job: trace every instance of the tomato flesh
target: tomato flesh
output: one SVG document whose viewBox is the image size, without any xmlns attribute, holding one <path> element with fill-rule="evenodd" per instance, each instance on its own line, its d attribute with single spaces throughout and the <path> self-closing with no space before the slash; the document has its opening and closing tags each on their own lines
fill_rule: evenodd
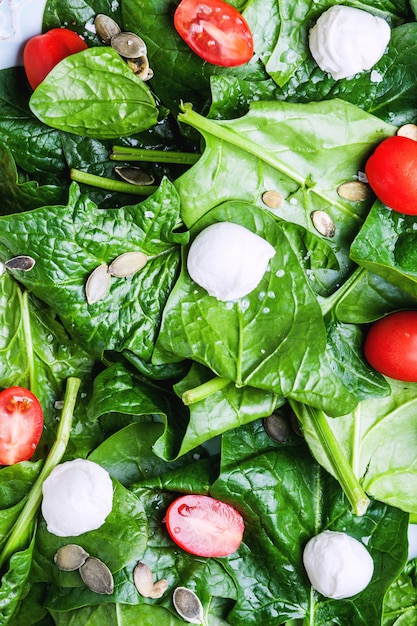
<svg viewBox="0 0 417 626">
<path fill-rule="evenodd" d="M 368 160 L 365 167 L 365 171 L 369 184 L 380 201 L 395 211 L 405 214 L 412 215 L 417 215 L 417 141 L 404 136 L 395 135 L 382 141 Z"/>
<path fill-rule="evenodd" d="M 170 536 L 175 543 L 184 550 L 192 554 L 204 557 L 215 557 L 226 556 L 234 552 L 239 546 L 242 540 L 244 529 L 243 517 L 231 506 L 212 497 L 193 494 L 179 497 L 169 507 L 166 514 L 166 525 Z"/>
<path fill-rule="evenodd" d="M 0 392 L 0 465 L 11 465 L 21 461 L 29 460 L 33 455 L 38 444 L 43 430 L 44 420 L 42 408 L 36 396 L 28 390 L 21 387 L 10 387 Z"/>
<path fill-rule="evenodd" d="M 407 382 L 417 382 L 417 311 L 399 311 L 391 314 L 375 322 L 370 328 L 365 340 L 364 347 L 365 358 L 372 367 L 379 372 L 391 378 Z"/>
<path fill-rule="evenodd" d="M 24 48 L 23 55 L 23 62 L 26 75 L 30 86 L 34 89 L 42 82 L 53 68 L 61 61 L 72 54 L 82 51 L 88 47 L 84 40 L 76 32 L 63 28 L 55 28 L 43 34 L 37 35 L 28 40 Z"/>
<path fill-rule="evenodd" d="M 220 66 L 229 67 L 241 65 L 248 62 L 252 57 L 254 48 L 252 35 L 249 26 L 241 14 L 233 7 L 222 0 L 182 0 L 174 13 L 174 26 L 181 37 L 194 52 L 209 63 Z"/>
</svg>

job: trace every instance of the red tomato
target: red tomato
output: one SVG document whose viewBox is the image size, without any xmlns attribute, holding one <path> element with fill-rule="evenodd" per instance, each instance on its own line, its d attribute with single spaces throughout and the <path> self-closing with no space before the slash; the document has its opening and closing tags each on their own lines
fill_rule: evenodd
<svg viewBox="0 0 417 626">
<path fill-rule="evenodd" d="M 33 393 L 26 389 L 17 386 L 5 389 L 0 392 L 0 465 L 11 465 L 21 461 L 29 460 L 34 453 L 42 433 L 44 421 L 42 409 L 38 400 Z"/>
<path fill-rule="evenodd" d="M 166 523 L 168 532 L 175 543 L 184 550 L 192 554 L 204 557 L 219 557 L 231 554 L 238 548 L 242 540 L 244 529 L 244 524 L 242 516 L 232 506 L 208 496 L 198 495 L 193 494 L 180 497 L 173 502 L 169 507 L 166 514 Z"/>
<path fill-rule="evenodd" d="M 55 28 L 43 34 L 37 35 L 28 40 L 24 48 L 23 55 L 23 60 L 26 76 L 33 90 L 42 82 L 50 71 L 62 60 L 70 55 L 83 50 L 88 47 L 84 40 L 75 32 L 64 28 Z"/>
<path fill-rule="evenodd" d="M 417 382 L 417 311 L 402 311 L 393 313 L 377 321 L 371 326 L 364 343 L 364 354 L 370 365 L 379 372 L 394 379 L 410 382 Z"/>
<path fill-rule="evenodd" d="M 241 14 L 232 6 L 222 0 L 182 0 L 174 13 L 174 25 L 177 31 L 182 38 L 194 52 L 208 62 L 215 65 L 229 67 L 241 65 L 249 61 L 253 54 L 253 39 L 249 26 Z"/>
<path fill-rule="evenodd" d="M 385 205 L 398 212 L 411 215 L 417 214 L 417 142 L 407 137 L 395 135 L 382 141 L 368 160 L 365 167 L 365 171 L 370 185 L 376 195 Z"/>
</svg>

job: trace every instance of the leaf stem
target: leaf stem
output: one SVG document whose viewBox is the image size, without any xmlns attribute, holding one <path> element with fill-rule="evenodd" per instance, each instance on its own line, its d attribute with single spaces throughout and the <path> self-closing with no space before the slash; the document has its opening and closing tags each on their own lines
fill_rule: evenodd
<svg viewBox="0 0 417 626">
<path fill-rule="evenodd" d="M 112 146 L 112 152 L 110 155 L 110 160 L 123 161 L 127 160 L 132 161 L 169 163 L 184 165 L 191 165 L 197 162 L 201 155 L 196 153 L 162 150 L 146 149 L 117 146 Z"/>
<path fill-rule="evenodd" d="M 29 389 L 37 396 L 41 395 L 37 391 L 36 384 L 34 358 L 35 351 L 34 351 L 32 343 L 32 336 L 30 318 L 29 303 L 28 298 L 29 298 L 27 289 L 20 295 L 21 303 L 21 308 L 23 328 L 26 348 L 26 355 L 29 372 Z"/>
<path fill-rule="evenodd" d="M 42 469 L 27 498 L 26 502 L 0 555 L 0 568 L 2 568 L 10 557 L 17 551 L 23 549 L 30 536 L 42 498 L 42 486 L 45 480 L 59 463 L 64 455 L 70 436 L 74 409 L 77 395 L 81 381 L 79 378 L 72 377 L 68 378 L 62 411 L 55 441 L 46 459 Z"/>
<path fill-rule="evenodd" d="M 202 400 L 216 392 L 221 390 L 232 382 L 230 379 L 223 377 L 217 377 L 207 381 L 196 387 L 185 391 L 182 395 L 182 400 L 186 406 L 194 404 Z"/>
<path fill-rule="evenodd" d="M 303 405 L 294 401 L 289 401 L 292 407 L 303 427 L 314 432 L 323 449 L 333 471 L 352 507 L 354 514 L 360 516 L 365 514 L 369 505 L 369 499 L 361 486 L 350 465 L 323 412 L 306 405 Z"/>
<path fill-rule="evenodd" d="M 119 181 L 109 178 L 103 177 L 89 173 L 74 168 L 70 170 L 70 176 L 72 180 L 77 182 L 98 188 L 111 191 L 143 196 L 148 196 L 155 192 L 158 186 L 146 185 L 135 185 L 127 182 Z"/>
<path fill-rule="evenodd" d="M 362 277 L 367 271 L 365 268 L 358 266 L 352 273 L 349 277 L 343 284 L 340 288 L 331 295 L 327 297 L 316 296 L 322 311 L 323 317 L 331 310 L 341 301 L 345 294 L 349 292 L 355 283 L 360 281 Z"/>
</svg>

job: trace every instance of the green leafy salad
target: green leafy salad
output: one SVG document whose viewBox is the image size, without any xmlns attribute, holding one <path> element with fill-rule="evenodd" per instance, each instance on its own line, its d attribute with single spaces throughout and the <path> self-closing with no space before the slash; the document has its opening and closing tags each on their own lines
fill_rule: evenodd
<svg viewBox="0 0 417 626">
<path fill-rule="evenodd" d="M 364 166 L 377 145 L 406 125 L 417 124 L 417 2 L 382 0 L 343 3 L 386 20 L 391 37 L 383 55 L 371 68 L 337 80 L 318 66 L 308 48 L 309 31 L 322 13 L 337 3 L 326 0 L 230 0 L 251 27 L 255 50 L 250 62 L 229 68 L 205 62 L 179 36 L 172 21 L 178 0 L 47 0 L 43 18 L 43 31 L 65 26 L 82 36 L 89 48 L 63 59 L 33 91 L 21 66 L 0 70 L 0 351 L 0 387 L 27 387 L 39 400 L 44 413 L 44 430 L 32 458 L 0 469 L 0 625 L 173 626 L 188 623 L 172 602 L 175 590 L 187 588 L 201 601 L 202 615 L 187 621 L 208 626 L 330 625 L 369 626 L 417 626 L 417 559 L 409 555 L 409 530 L 417 521 L 417 383 L 390 378 L 374 370 L 364 357 L 364 339 L 371 324 L 393 312 L 417 308 L 417 216 L 399 214 L 386 206 L 367 188 Z M 275 251 L 257 287 L 237 299 L 217 299 L 192 279 L 186 265 L 190 247 L 199 234 L 219 221 L 240 225 L 268 242 Z M 99 527 L 74 537 L 52 533 L 41 510 L 43 484 L 52 467 L 78 459 L 92 461 L 108 472 L 113 486 L 113 508 Z M 171 503 L 184 494 L 206 495 L 232 506 L 244 519 L 243 541 L 227 556 L 201 557 L 179 547 L 167 531 L 166 516 Z M 330 598 L 313 589 L 302 559 L 307 541 L 324 531 L 342 532 L 362 542 L 373 559 L 373 575 L 367 587 L 351 597 Z M 144 80 L 136 75 L 124 58 L 96 34 L 96 15 L 110 16 L 122 30 L 142 37 L 151 70 Z M 68 544 L 76 544 L 106 565 L 113 580 L 110 590 L 98 592 L 73 570 L 57 567 L 57 553 Z M 140 594 L 133 575 L 139 562 L 150 568 L 154 581 L 165 581 L 160 595 Z M 273 416 L 281 434 L 272 436 L 266 420 Z M 132 173 L 143 177 L 138 185 L 127 180 Z"/>
</svg>

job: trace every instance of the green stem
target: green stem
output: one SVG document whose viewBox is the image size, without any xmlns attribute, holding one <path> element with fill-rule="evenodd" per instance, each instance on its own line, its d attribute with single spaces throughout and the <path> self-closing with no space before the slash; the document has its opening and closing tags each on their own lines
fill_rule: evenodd
<svg viewBox="0 0 417 626">
<path fill-rule="evenodd" d="M 291 406 L 299 419 L 303 427 L 314 432 L 323 449 L 333 471 L 352 507 L 354 514 L 360 516 L 365 514 L 369 504 L 369 500 L 353 471 L 330 426 L 323 412 L 308 406 L 300 404 L 294 401 L 290 401 Z"/>
<path fill-rule="evenodd" d="M 123 161 L 133 161 L 165 163 L 170 163 L 182 165 L 191 165 L 197 162 L 201 155 L 196 153 L 161 150 L 159 150 L 134 148 L 119 146 L 113 146 L 110 156 L 110 160 Z"/>
<path fill-rule="evenodd" d="M 70 176 L 72 180 L 77 182 L 98 188 L 111 191 L 131 194 L 143 196 L 150 196 L 157 188 L 157 186 L 145 185 L 136 185 L 129 183 L 95 175 L 75 169 L 71 169 Z"/>
<path fill-rule="evenodd" d="M 334 198 L 326 195 L 326 193 L 315 187 L 310 185 L 308 180 L 301 175 L 297 171 L 286 165 L 284 161 L 277 158 L 275 154 L 269 150 L 265 150 L 262 144 L 254 141 L 241 132 L 235 132 L 228 121 L 215 121 L 205 117 L 193 111 L 191 104 L 182 104 L 182 112 L 178 114 L 178 121 L 183 122 L 195 128 L 200 132 L 209 134 L 221 140 L 239 148 L 254 156 L 290 178 L 303 188 L 307 188 L 313 193 L 327 202 L 337 207 L 342 211 L 346 211 L 346 207 L 341 203 L 335 203 Z M 356 218 L 361 221 L 360 217 L 352 214 L 352 219 Z"/>
<path fill-rule="evenodd" d="M 338 290 L 328 297 L 323 297 L 317 296 L 317 298 L 321 307 L 323 316 L 324 316 L 337 305 L 340 300 L 349 292 L 355 283 L 360 281 L 362 277 L 367 271 L 366 269 L 361 267 L 357 267 L 350 276 L 343 284 Z"/>
<path fill-rule="evenodd" d="M 216 392 L 221 390 L 232 382 L 230 379 L 222 377 L 216 377 L 192 389 L 185 391 L 182 396 L 182 399 L 185 405 L 189 406 L 202 400 Z"/>
<path fill-rule="evenodd" d="M 25 338 L 26 354 L 29 372 L 29 389 L 37 396 L 39 396 L 36 386 L 36 380 L 35 373 L 34 356 L 35 352 L 32 346 L 32 336 L 30 319 L 29 302 L 28 300 L 29 296 L 27 291 L 24 291 L 21 295 L 21 307 L 23 330 Z"/>
<path fill-rule="evenodd" d="M 38 510 L 42 500 L 42 486 L 45 480 L 59 463 L 64 455 L 70 436 L 74 409 L 77 395 L 81 382 L 80 378 L 68 377 L 63 407 L 55 441 L 47 457 L 40 473 L 27 498 L 26 502 L 0 555 L 0 568 L 2 568 L 11 556 L 17 551 L 23 549 L 33 528 Z"/>
</svg>

